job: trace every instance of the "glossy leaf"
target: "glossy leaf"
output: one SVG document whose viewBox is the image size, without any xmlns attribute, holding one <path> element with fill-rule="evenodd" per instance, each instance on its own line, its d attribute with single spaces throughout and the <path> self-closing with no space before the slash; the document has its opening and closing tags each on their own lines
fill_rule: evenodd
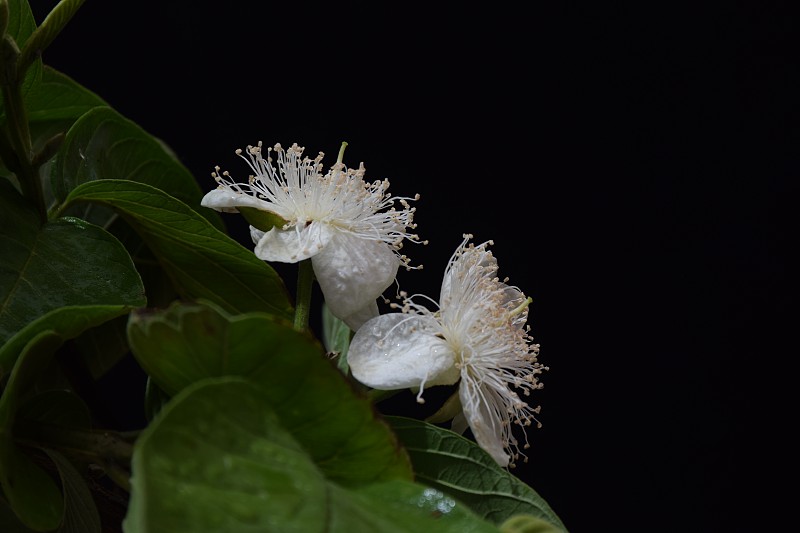
<svg viewBox="0 0 800 533">
<path fill-rule="evenodd" d="M 94 306 L 98 305 L 137 306 L 145 303 L 141 280 L 127 252 L 117 239 L 102 229 L 79 219 L 65 218 L 54 220 L 41 225 L 35 212 L 29 204 L 7 184 L 3 184 L 0 199 L 0 276 L 0 346 L 28 324 L 50 312 L 66 306 Z M 4 356 L 0 361 L 0 366 L 8 365 L 8 361 Z"/>
<path fill-rule="evenodd" d="M 106 102 L 96 94 L 80 85 L 68 76 L 44 64 L 40 79 L 34 84 L 24 98 L 30 124 L 30 130 L 34 152 L 39 153 L 52 143 L 53 149 L 46 149 L 54 155 L 63 141 L 67 132 L 77 119 L 94 107 L 107 106 Z M 49 163 L 42 168 L 43 186 L 47 192 L 48 204 L 53 204 L 49 174 L 52 167 Z"/>
<path fill-rule="evenodd" d="M 458 533 L 498 533 L 498 529 L 471 512 L 467 506 L 438 490 L 419 483 L 412 483 L 400 480 L 369 485 L 345 492 L 332 486 L 334 505 L 338 508 L 331 513 L 331 530 L 347 532 L 352 531 L 378 531 L 385 533 L 449 532 Z"/>
<path fill-rule="evenodd" d="M 131 314 L 128 331 L 129 342 L 137 361 L 163 391 L 173 396 L 183 389 L 206 378 L 234 375 L 246 377 L 264 388 L 264 396 L 275 409 L 283 424 L 330 478 L 344 485 L 355 485 L 382 479 L 413 478 L 408 459 L 385 423 L 377 417 L 369 401 L 355 393 L 348 382 L 326 357 L 323 349 L 312 336 L 295 330 L 290 322 L 262 313 L 250 313 L 232 316 L 209 304 L 176 304 L 166 310 L 141 310 Z"/>
<path fill-rule="evenodd" d="M 46 65 L 43 67 L 41 80 L 31 90 L 25 97 L 25 102 L 29 120 L 34 123 L 68 120 L 70 124 L 94 107 L 105 106 L 109 105 L 101 97 L 77 83 L 69 76 Z"/>
<path fill-rule="evenodd" d="M 130 180 L 158 188 L 194 209 L 219 230 L 225 227 L 217 211 L 200 206 L 203 192 L 192 175 L 163 144 L 132 121 L 124 117 L 110 107 L 94 107 L 79 118 L 70 129 L 58 154 L 52 185 L 56 201 L 63 201 L 72 190 L 80 184 L 96 180 Z M 84 205 L 82 210 L 72 210 L 71 214 L 90 220 L 92 216 Z"/>
<path fill-rule="evenodd" d="M 230 533 L 260 531 L 350 533 L 354 531 L 409 532 L 498 532 L 496 528 L 478 518 L 461 504 L 435 490 L 404 480 L 392 480 L 348 489 L 330 481 L 290 431 L 283 426 L 279 411 L 271 409 L 272 400 L 263 394 L 268 390 L 245 379 L 228 377 L 200 381 L 182 390 L 143 432 L 136 444 L 132 464 L 132 488 L 130 505 L 123 526 L 126 533 L 142 533 L 152 531 L 191 531 L 195 533 L 223 531 Z"/>
<path fill-rule="evenodd" d="M 439 489 L 469 505 L 478 515 L 495 524 L 500 524 L 515 515 L 526 514 L 542 519 L 566 532 L 565 526 L 547 502 L 532 488 L 498 464 L 474 442 L 458 434 L 431 424 L 410 418 L 389 416 L 387 420 L 410 455 L 417 480 Z"/>
<path fill-rule="evenodd" d="M 71 192 L 67 199 L 68 203 L 93 203 L 111 207 L 136 230 L 170 276 L 182 297 L 207 299 L 232 312 L 264 311 L 286 318 L 292 317 L 293 308 L 282 280 L 271 267 L 227 235 L 217 229 L 183 202 L 152 186 L 127 180 L 102 180 L 83 183 Z"/>
</svg>

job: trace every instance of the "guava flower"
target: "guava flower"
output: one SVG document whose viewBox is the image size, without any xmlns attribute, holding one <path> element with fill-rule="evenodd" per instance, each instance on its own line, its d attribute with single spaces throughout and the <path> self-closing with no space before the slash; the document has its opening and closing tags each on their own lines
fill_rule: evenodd
<svg viewBox="0 0 800 533">
<path fill-rule="evenodd" d="M 499 280 L 497 261 L 488 248 L 492 240 L 476 246 L 470 243 L 471 235 L 464 235 L 464 239 L 449 261 L 443 279 L 438 310 L 432 311 L 401 292 L 404 305 L 395 304 L 402 312 L 384 314 L 368 321 L 357 331 L 349 347 L 348 360 L 353 376 L 363 384 L 378 390 L 418 389 L 417 399 L 421 402 L 425 386 L 458 384 L 458 394 L 452 398 L 461 409 L 453 420 L 453 429 L 462 433 L 469 426 L 478 444 L 502 466 L 513 466 L 521 455 L 527 460 L 512 429 L 514 425 L 521 426 L 524 437 L 523 449 L 529 447 L 525 428 L 533 422 L 540 426 L 536 416 L 540 407 L 533 408 L 520 397 L 542 387 L 537 376 L 548 369 L 537 361 L 540 346 L 533 343 L 526 324 L 530 300 L 517 288 Z"/>
<path fill-rule="evenodd" d="M 408 257 L 399 253 L 405 239 L 420 243 L 418 236 L 407 231 L 417 227 L 413 222 L 414 210 L 408 202 L 420 197 L 394 197 L 388 193 L 389 180 L 366 183 L 364 179 L 365 169 L 362 162 L 358 169 L 346 168 L 341 159 L 346 143 L 342 145 L 338 160 L 323 176 L 322 151 L 314 160 L 303 156 L 304 148 L 294 144 L 286 151 L 278 143 L 264 155 L 260 141 L 257 146 L 248 146 L 245 152 L 240 149 L 235 152 L 246 161 L 253 172 L 246 183 L 235 182 L 227 171 L 220 173 L 219 166 L 212 175 L 218 183 L 218 188 L 206 194 L 200 204 L 224 212 L 243 212 L 246 217 L 255 210 L 270 214 L 276 223 L 271 228 L 250 226 L 255 255 L 265 261 L 296 263 L 310 258 L 315 276 L 331 312 L 355 331 L 365 320 L 378 315 L 377 299 L 392 283 L 401 264 L 410 269 Z M 277 169 L 272 156 L 273 151 L 277 160 Z"/>
</svg>

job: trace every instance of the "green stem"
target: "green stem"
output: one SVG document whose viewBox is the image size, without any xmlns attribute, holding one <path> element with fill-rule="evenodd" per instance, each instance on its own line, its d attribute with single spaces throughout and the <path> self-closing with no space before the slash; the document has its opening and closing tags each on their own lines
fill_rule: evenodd
<svg viewBox="0 0 800 533">
<path fill-rule="evenodd" d="M 99 466 L 102 468 L 105 473 L 115 484 L 129 493 L 131 492 L 130 479 L 131 473 L 124 468 L 110 461 L 101 461 Z"/>
<path fill-rule="evenodd" d="M 4 154 L 13 149 L 15 157 L 6 162 L 10 169 L 16 174 L 24 195 L 35 204 L 42 220 L 47 221 L 47 212 L 42 185 L 39 177 L 38 166 L 34 164 L 34 156 L 27 114 L 22 94 L 22 78 L 17 71 L 17 61 L 20 53 L 14 40 L 8 35 L 3 35 L 0 44 L 0 83 L 2 87 L 3 104 L 6 115 L 5 131 L 0 139 L 1 143 L 8 144 L 3 149 Z"/>
<path fill-rule="evenodd" d="M 314 279 L 314 274 L 312 264 L 310 258 L 299 262 L 299 267 L 297 281 L 297 287 L 294 324 L 295 330 L 302 331 L 308 330 L 311 299 Z"/>
<path fill-rule="evenodd" d="M 32 160 L 33 153 L 32 148 L 32 144 L 27 116 L 21 89 L 21 80 L 13 80 L 4 87 L 4 103 L 7 115 L 8 124 L 15 146 L 28 161 Z"/>
</svg>

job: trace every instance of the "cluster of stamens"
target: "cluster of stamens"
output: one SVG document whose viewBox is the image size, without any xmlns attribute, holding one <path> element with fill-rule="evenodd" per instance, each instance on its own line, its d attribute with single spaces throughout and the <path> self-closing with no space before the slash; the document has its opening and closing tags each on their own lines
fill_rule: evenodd
<svg viewBox="0 0 800 533">
<path fill-rule="evenodd" d="M 549 368 L 538 362 L 539 344 L 534 344 L 527 325 L 528 307 L 531 302 L 518 288 L 507 284 L 508 279 L 501 280 L 495 275 L 498 269 L 496 261 L 487 247 L 494 242 L 489 241 L 477 246 L 468 242 L 473 236 L 468 234 L 449 261 L 438 310 L 433 312 L 413 300 L 421 295 L 408 296 L 405 292 L 398 293 L 403 303 L 391 305 L 404 313 L 434 317 L 439 329 L 438 334 L 444 338 L 456 355 L 456 366 L 460 371 L 462 381 L 471 380 L 473 385 L 467 389 L 474 393 L 467 400 L 473 404 L 464 408 L 487 411 L 512 459 L 509 466 L 513 467 L 521 457 L 527 463 L 527 458 L 521 450 L 529 447 L 526 428 L 535 423 L 538 428 L 542 426 L 536 417 L 541 407 L 532 407 L 520 398 L 520 392 L 527 397 L 533 391 L 543 388 L 537 377 Z M 512 425 L 520 426 L 525 440 L 521 447 L 513 432 Z"/>
<path fill-rule="evenodd" d="M 395 197 L 388 192 L 389 180 L 364 181 L 365 169 L 363 162 L 356 168 L 348 168 L 339 160 L 323 175 L 323 151 L 312 159 L 303 155 L 304 148 L 294 144 L 286 150 L 279 143 L 263 152 L 261 141 L 256 146 L 248 146 L 246 150 L 236 149 L 236 154 L 246 161 L 253 172 L 246 183 L 236 183 L 227 171 L 221 172 L 218 166 L 212 174 L 219 187 L 237 194 L 246 194 L 268 203 L 267 209 L 287 221 L 283 229 L 306 226 L 312 223 L 323 223 L 364 239 L 384 242 L 393 250 L 407 269 L 422 268 L 410 266 L 410 259 L 400 252 L 404 240 L 424 244 L 429 243 L 408 230 L 415 230 L 414 215 L 416 209 L 408 202 L 420 200 L 418 194 L 412 197 Z"/>
</svg>

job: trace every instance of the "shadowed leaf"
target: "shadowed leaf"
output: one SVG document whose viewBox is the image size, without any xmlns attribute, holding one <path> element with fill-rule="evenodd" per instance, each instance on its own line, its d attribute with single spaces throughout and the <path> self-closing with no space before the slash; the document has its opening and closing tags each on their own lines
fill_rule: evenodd
<svg viewBox="0 0 800 533">
<path fill-rule="evenodd" d="M 112 208 L 136 230 L 171 278 L 175 287 L 184 297 L 208 299 L 231 312 L 266 311 L 285 318 L 292 317 L 293 308 L 282 280 L 272 268 L 214 226 L 184 203 L 161 190 L 145 184 L 126 180 L 101 180 L 83 183 L 70 193 L 67 202 L 100 204 Z"/>
</svg>

